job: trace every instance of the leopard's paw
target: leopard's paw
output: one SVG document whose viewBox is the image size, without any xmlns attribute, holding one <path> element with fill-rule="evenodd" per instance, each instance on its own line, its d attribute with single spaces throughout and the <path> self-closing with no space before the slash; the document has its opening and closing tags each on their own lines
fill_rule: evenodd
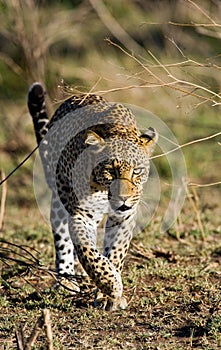
<svg viewBox="0 0 221 350">
<path fill-rule="evenodd" d="M 127 305 L 127 302 L 125 297 L 124 296 L 117 298 L 111 298 L 108 296 L 106 296 L 101 292 L 97 290 L 95 293 L 94 306 L 97 308 L 103 309 L 107 311 L 123 310 L 126 309 Z"/>
</svg>

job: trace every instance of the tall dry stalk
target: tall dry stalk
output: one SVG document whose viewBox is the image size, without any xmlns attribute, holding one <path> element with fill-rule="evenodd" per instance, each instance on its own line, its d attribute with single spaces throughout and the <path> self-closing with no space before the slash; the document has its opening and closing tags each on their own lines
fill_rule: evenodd
<svg viewBox="0 0 221 350">
<path fill-rule="evenodd" d="M 0 48 L 0 58 L 12 71 L 20 76 L 29 84 L 35 81 L 40 81 L 45 85 L 51 73 L 53 75 L 53 68 L 49 56 L 49 50 L 52 45 L 64 39 L 72 37 L 74 41 L 75 28 L 82 18 L 87 15 L 89 6 L 83 3 L 74 9 L 55 11 L 49 19 L 46 15 L 49 11 L 45 15 L 45 10 L 41 3 L 34 0 L 14 0 L 6 1 L 0 0 L 0 28 L 1 40 L 9 42 L 13 44 L 17 51 L 14 56 Z"/>
</svg>

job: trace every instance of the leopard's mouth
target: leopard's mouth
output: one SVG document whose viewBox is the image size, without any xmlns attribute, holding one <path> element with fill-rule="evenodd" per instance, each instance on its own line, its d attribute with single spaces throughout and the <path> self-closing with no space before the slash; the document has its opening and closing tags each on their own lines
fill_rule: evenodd
<svg viewBox="0 0 221 350">
<path fill-rule="evenodd" d="M 125 204 L 122 205 L 116 210 L 119 211 L 123 212 L 128 210 L 132 208 L 130 207 Z"/>
</svg>

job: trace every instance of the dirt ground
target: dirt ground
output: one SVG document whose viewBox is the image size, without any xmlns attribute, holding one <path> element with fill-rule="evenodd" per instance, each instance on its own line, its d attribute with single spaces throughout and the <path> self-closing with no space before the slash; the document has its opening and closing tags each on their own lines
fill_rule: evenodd
<svg viewBox="0 0 221 350">
<path fill-rule="evenodd" d="M 54 349 L 209 349 L 213 350 L 221 348 L 221 294 L 220 265 L 221 259 L 220 228 L 215 227 L 202 239 L 200 229 L 192 229 L 180 237 L 172 230 L 161 235 L 157 231 L 159 217 L 154 220 L 144 232 L 133 239 L 125 264 L 123 273 L 124 293 L 129 304 L 127 309 L 123 311 L 108 312 L 100 309 L 95 309 L 93 305 L 94 289 L 83 289 L 81 293 L 73 294 L 61 287 L 57 290 L 54 289 L 54 256 L 52 239 L 49 227 L 42 220 L 37 208 L 30 210 L 22 209 L 19 217 L 16 207 L 13 214 L 14 222 L 6 213 L 4 237 L 5 243 L 1 242 L 0 256 L 1 260 L 0 315 L 0 342 L 3 349 L 18 349 L 16 339 L 21 333 L 28 342 L 37 321 L 41 320 L 43 310 L 48 309 L 50 314 Z M 34 343 L 33 349 L 46 349 L 48 340 L 43 325 Z M 24 229 L 20 218 L 24 217 L 24 226 L 29 222 L 29 228 Z"/>
</svg>

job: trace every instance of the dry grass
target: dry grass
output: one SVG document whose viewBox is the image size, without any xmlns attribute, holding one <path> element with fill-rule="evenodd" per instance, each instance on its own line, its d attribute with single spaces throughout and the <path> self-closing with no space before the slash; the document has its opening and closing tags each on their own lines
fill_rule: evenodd
<svg viewBox="0 0 221 350">
<path fill-rule="evenodd" d="M 8 229 L 3 236 L 11 242 L 10 234 L 18 244 L 17 248 L 5 243 L 1 246 L 6 249 L 1 249 L 1 265 L 2 269 L 0 298 L 1 316 L 1 329 L 0 338 L 6 349 L 16 348 L 16 340 L 15 333 L 22 327 L 25 340 L 29 340 L 35 324 L 41 316 L 41 310 L 48 308 L 51 314 L 51 322 L 53 338 L 53 345 L 55 349 L 68 349 L 72 348 L 83 349 L 129 349 L 193 349 L 218 349 L 221 341 L 221 334 L 220 303 L 221 299 L 220 268 L 220 234 L 215 227 L 211 229 L 209 234 L 203 241 L 197 222 L 191 223 L 196 226 L 190 230 L 188 221 L 178 241 L 174 230 L 162 235 L 158 233 L 158 217 L 153 221 L 146 231 L 134 238 L 125 265 L 123 276 L 125 294 L 129 302 L 128 310 L 109 313 L 101 310 L 93 309 L 93 294 L 84 295 L 78 294 L 73 296 L 64 290 L 55 291 L 52 287 L 54 279 L 49 268 L 52 263 L 53 250 L 52 239 L 48 228 L 39 223 L 38 212 L 31 212 L 36 218 L 32 224 L 32 228 L 24 232 L 21 220 L 16 224 L 9 223 L 10 219 L 6 214 L 6 222 Z M 41 330 L 35 342 L 35 348 L 40 349 L 46 348 L 47 338 Z M 203 225 L 207 226 L 206 218 L 202 215 Z M 31 246 L 39 249 L 44 255 L 33 250 Z M 182 218 L 184 222 L 186 217 L 183 213 Z"/>
</svg>

